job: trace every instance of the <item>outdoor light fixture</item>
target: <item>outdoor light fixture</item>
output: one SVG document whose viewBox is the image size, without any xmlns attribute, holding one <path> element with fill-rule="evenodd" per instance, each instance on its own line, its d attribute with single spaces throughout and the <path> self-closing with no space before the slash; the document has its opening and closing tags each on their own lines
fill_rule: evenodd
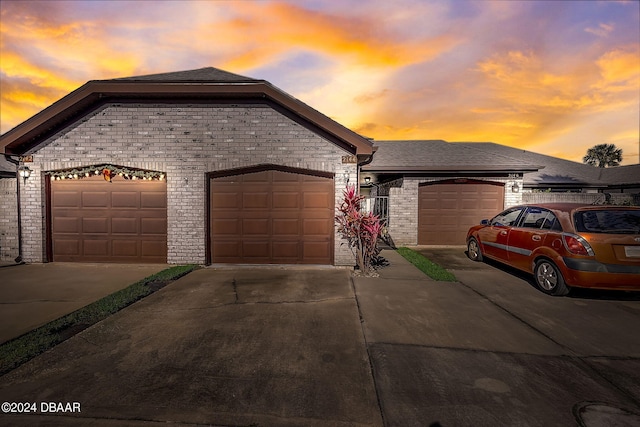
<svg viewBox="0 0 640 427">
<path fill-rule="evenodd" d="M 23 178 L 25 184 L 26 184 L 26 180 L 30 177 L 31 173 L 31 170 L 26 166 L 20 166 L 18 169 L 19 176 Z"/>
<path fill-rule="evenodd" d="M 371 182 L 371 178 L 369 177 L 365 177 L 364 179 L 366 184 L 369 184 Z"/>
<path fill-rule="evenodd" d="M 520 189 L 519 185 L 516 183 L 514 183 L 511 188 L 513 193 L 518 193 Z"/>
</svg>

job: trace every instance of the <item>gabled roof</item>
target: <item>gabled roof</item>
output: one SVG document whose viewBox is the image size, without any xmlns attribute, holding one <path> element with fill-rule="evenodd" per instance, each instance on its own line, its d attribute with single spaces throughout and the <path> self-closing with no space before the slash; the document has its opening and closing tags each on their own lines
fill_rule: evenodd
<svg viewBox="0 0 640 427">
<path fill-rule="evenodd" d="M 452 143 L 441 140 L 410 140 L 408 141 L 374 141 L 376 151 L 372 162 L 362 167 L 363 171 L 374 172 L 400 173 L 451 172 L 522 172 L 536 171 L 544 167 L 537 163 L 495 153 L 491 153 L 476 149 L 466 144 Z"/>
<path fill-rule="evenodd" d="M 107 103 L 116 102 L 195 102 L 214 102 L 224 99 L 236 100 L 241 99 L 258 102 L 269 103 L 281 109 L 302 124 L 311 127 L 333 142 L 340 145 L 358 155 L 366 157 L 372 154 L 372 142 L 338 123 L 304 103 L 265 81 L 253 79 L 209 67 L 203 69 L 106 80 L 90 81 L 26 121 L 0 136 L 0 146 L 6 154 L 24 154 L 37 149 L 50 136 L 92 111 Z"/>
</svg>

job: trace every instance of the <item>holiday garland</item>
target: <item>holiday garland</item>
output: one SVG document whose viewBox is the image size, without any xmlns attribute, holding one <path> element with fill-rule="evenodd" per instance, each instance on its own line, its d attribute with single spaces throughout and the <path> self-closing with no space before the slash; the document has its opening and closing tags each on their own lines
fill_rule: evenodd
<svg viewBox="0 0 640 427">
<path fill-rule="evenodd" d="M 161 172 L 145 170 L 141 169 L 117 166 L 107 164 L 105 165 L 98 165 L 75 168 L 63 170 L 46 172 L 53 180 L 80 179 L 92 176 L 102 175 L 106 181 L 111 182 L 112 178 L 119 177 L 128 180 L 135 180 L 139 179 L 146 180 L 165 180 L 165 174 Z"/>
</svg>

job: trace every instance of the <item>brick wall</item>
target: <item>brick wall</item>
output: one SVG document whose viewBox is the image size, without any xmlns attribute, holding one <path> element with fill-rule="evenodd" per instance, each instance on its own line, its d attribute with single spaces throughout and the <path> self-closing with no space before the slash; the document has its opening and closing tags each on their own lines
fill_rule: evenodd
<svg viewBox="0 0 640 427">
<path fill-rule="evenodd" d="M 204 263 L 206 258 L 206 214 L 205 209 L 206 173 L 261 164 L 272 164 L 335 173 L 335 203 L 341 198 L 347 177 L 352 184 L 357 177 L 356 165 L 341 165 L 342 156 L 349 153 L 268 106 L 260 104 L 216 105 L 111 104 L 84 118 L 48 140 L 49 144 L 34 153 L 34 163 L 29 165 L 33 172 L 23 191 L 23 230 L 29 230 L 24 236 L 23 254 L 26 261 L 39 262 L 44 259 L 44 200 L 45 171 L 106 163 L 166 172 L 168 199 L 168 263 Z M 337 265 L 352 264 L 351 254 L 335 236 L 335 261 Z"/>
<path fill-rule="evenodd" d="M 18 247 L 18 226 L 17 203 L 17 185 L 16 178 L 0 178 L 0 262 L 13 262 L 19 254 Z"/>
<path fill-rule="evenodd" d="M 389 217 L 389 233 L 391 237 L 396 245 L 417 245 L 418 237 L 418 204 L 419 184 L 425 182 L 431 182 L 441 180 L 441 178 L 420 178 L 407 177 L 403 178 L 401 187 L 389 186 L 389 204 L 390 208 Z M 507 208 L 522 203 L 522 194 L 523 182 L 522 178 L 495 178 L 491 177 L 486 179 L 473 177 L 474 179 L 505 183 L 505 196 L 504 207 Z M 520 192 L 512 192 L 512 185 L 518 183 Z M 465 178 L 469 178 L 462 176 L 448 178 L 446 179 Z"/>
</svg>

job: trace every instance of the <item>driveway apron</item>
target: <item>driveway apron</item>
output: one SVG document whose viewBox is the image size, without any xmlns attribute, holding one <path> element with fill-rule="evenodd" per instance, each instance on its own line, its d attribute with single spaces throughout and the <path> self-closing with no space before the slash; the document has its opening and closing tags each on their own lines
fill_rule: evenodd
<svg viewBox="0 0 640 427">
<path fill-rule="evenodd" d="M 287 426 L 301 425 L 316 426 L 378 426 L 382 423 L 349 271 L 327 268 L 246 268 L 237 270 L 200 269 L 76 336 L 3 377 L 0 389 L 0 400 L 30 402 L 80 402 L 81 413 L 2 416 L 13 424 L 34 425 L 65 425 L 69 423 L 100 423 L 117 425 L 150 422 L 167 422 L 179 424 Z"/>
<path fill-rule="evenodd" d="M 389 271 L 394 279 L 390 281 L 385 270 L 381 270 L 379 278 L 354 278 L 355 286 L 385 423 L 389 426 L 611 426 L 635 426 L 640 424 L 640 363 L 635 356 L 640 339 L 638 334 L 639 316 L 637 302 L 577 301 L 587 305 L 571 307 L 576 301 L 546 296 L 519 277 L 485 264 L 464 261 L 464 248 L 455 261 L 446 249 L 428 258 L 456 267 L 453 271 L 461 282 L 438 282 L 413 276 L 399 278 L 397 269 Z M 396 252 L 384 251 L 383 255 L 396 265 L 402 264 L 402 258 Z M 569 326 L 553 334 L 552 324 L 570 320 Z M 600 325 L 605 316 L 610 316 L 608 326 Z"/>
</svg>

